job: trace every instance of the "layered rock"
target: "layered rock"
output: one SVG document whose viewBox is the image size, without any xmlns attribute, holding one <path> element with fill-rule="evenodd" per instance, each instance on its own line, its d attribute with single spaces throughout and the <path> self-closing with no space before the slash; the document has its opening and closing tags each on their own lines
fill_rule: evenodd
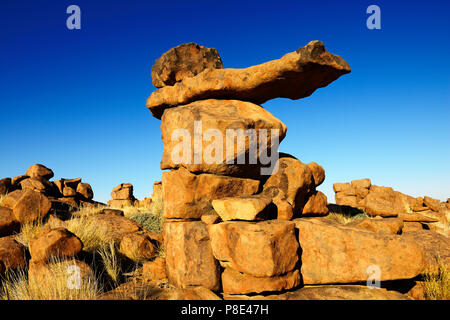
<svg viewBox="0 0 450 320">
<path fill-rule="evenodd" d="M 127 206 L 133 206 L 136 200 L 133 194 L 133 185 L 129 183 L 121 183 L 112 190 L 111 194 L 112 200 L 109 200 L 107 204 L 112 207 L 117 207 L 121 208 Z"/>
<path fill-rule="evenodd" d="M 147 100 L 147 107 L 156 118 L 160 119 L 166 109 L 180 105 L 185 105 L 197 100 L 214 99 L 234 99 L 248 101 L 257 104 L 261 104 L 271 99 L 280 97 L 294 99 L 299 99 L 309 96 L 317 89 L 328 85 L 342 75 L 350 72 L 350 67 L 341 57 L 328 53 L 321 41 L 312 41 L 305 46 L 285 55 L 280 59 L 243 69 L 208 69 L 193 77 L 187 78 L 172 86 L 167 86 L 153 92 Z"/>
</svg>

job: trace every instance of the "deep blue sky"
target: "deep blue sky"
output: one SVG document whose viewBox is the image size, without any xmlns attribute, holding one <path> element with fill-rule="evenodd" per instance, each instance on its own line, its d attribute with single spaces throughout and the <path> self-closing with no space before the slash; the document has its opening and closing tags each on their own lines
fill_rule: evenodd
<svg viewBox="0 0 450 320">
<path fill-rule="evenodd" d="M 96 200 L 107 201 L 112 188 L 122 182 L 133 182 L 137 198 L 151 195 L 153 180 L 160 180 L 161 172 L 159 165 L 162 154 L 159 120 L 152 118 L 145 106 L 146 99 L 153 90 L 150 73 L 154 60 L 171 47 L 187 42 L 193 42 L 218 49 L 225 67 L 245 67 L 276 59 L 314 40 L 322 40 L 330 52 L 340 55 L 351 65 L 352 72 L 303 100 L 276 99 L 262 105 L 287 125 L 288 133 L 280 148 L 306 162 L 315 161 L 325 167 L 327 178 L 320 188 L 328 197 L 330 202 L 334 202 L 333 183 L 368 177 L 377 185 L 385 185 L 414 196 L 429 195 L 443 200 L 450 197 L 450 114 L 449 3 L 445 1 L 242 1 L 86 1 L 76 0 L 41 1 L 5 0 L 0 3 L 0 178 L 21 175 L 32 164 L 41 163 L 53 169 L 56 178 L 81 177 L 93 186 Z M 81 30 L 67 30 L 66 25 L 66 8 L 73 3 L 79 5 L 82 13 Z M 381 7 L 381 30 L 368 30 L 366 8 L 373 3 Z"/>
</svg>

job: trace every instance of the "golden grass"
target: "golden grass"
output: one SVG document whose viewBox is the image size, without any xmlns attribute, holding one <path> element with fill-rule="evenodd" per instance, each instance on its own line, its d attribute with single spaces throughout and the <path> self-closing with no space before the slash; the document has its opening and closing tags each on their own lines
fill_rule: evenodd
<svg viewBox="0 0 450 320">
<path fill-rule="evenodd" d="M 349 215 L 337 213 L 331 212 L 327 215 L 327 218 L 336 221 L 341 224 L 347 224 L 353 221 L 352 217 Z"/>
<path fill-rule="evenodd" d="M 81 276 L 80 281 L 76 287 L 70 285 L 70 277 L 74 275 L 68 272 L 70 266 L 74 264 L 71 260 L 62 261 L 55 258 L 53 263 L 49 264 L 51 275 L 51 283 L 47 283 L 43 284 L 36 281 L 29 281 L 26 271 L 22 270 L 8 273 L 1 284 L 0 291 L 0 300 L 89 300 L 94 299 L 103 292 L 102 291 L 95 278 L 91 276 Z"/>
<path fill-rule="evenodd" d="M 97 206 L 85 206 L 81 207 L 76 211 L 71 214 L 75 217 L 88 217 L 94 215 L 99 214 L 102 209 L 107 208 L 104 206 L 99 205 Z"/>
<path fill-rule="evenodd" d="M 119 281 L 121 273 L 122 273 L 121 266 L 114 242 L 109 242 L 111 243 L 106 244 L 99 249 L 98 252 L 103 261 L 104 269 L 114 283 L 117 284 Z"/>
<path fill-rule="evenodd" d="M 21 243 L 25 246 L 28 247 L 30 240 L 37 237 L 40 231 L 43 227 L 43 223 L 42 220 L 37 220 L 35 221 L 26 223 L 21 225 L 20 230 L 20 231 L 15 237 L 17 241 Z"/>
<path fill-rule="evenodd" d="M 438 273 L 427 272 L 424 276 L 424 286 L 425 298 L 428 300 L 450 300 L 450 269 L 442 263 L 439 263 Z"/>
<path fill-rule="evenodd" d="M 3 200 L 6 196 L 6 194 L 0 194 L 0 206 Z"/>
<path fill-rule="evenodd" d="M 83 250 L 89 252 L 93 252 L 98 250 L 104 247 L 105 241 L 103 234 L 98 231 L 98 227 L 94 220 L 88 219 L 88 216 L 82 216 L 82 217 L 70 219 L 71 220 L 66 221 L 66 228 L 80 239 L 83 244 Z"/>
</svg>

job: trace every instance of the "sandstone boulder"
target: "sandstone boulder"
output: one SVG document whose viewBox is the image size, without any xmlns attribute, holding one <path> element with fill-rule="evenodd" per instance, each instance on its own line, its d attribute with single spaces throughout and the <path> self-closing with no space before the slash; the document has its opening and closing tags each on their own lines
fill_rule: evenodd
<svg viewBox="0 0 450 320">
<path fill-rule="evenodd" d="M 20 243 L 15 240 L 14 236 L 9 236 L 5 237 L 0 237 L 0 276 L 11 270 L 21 269 L 25 268 L 26 264 L 26 260 L 25 247 Z"/>
<path fill-rule="evenodd" d="M 208 69 L 190 78 L 186 78 L 173 86 L 164 87 L 153 92 L 147 100 L 147 107 L 156 118 L 160 119 L 165 109 L 179 105 L 184 105 L 197 100 L 214 99 L 233 99 L 247 101 L 260 104 L 272 99 L 280 97 L 298 99 L 309 96 L 317 89 L 328 85 L 342 75 L 350 72 L 350 67 L 341 57 L 328 53 L 321 41 L 312 41 L 305 46 L 300 48 L 294 52 L 286 54 L 280 59 L 243 69 Z"/>
<path fill-rule="evenodd" d="M 116 187 L 112 190 L 111 195 L 112 199 L 115 200 L 134 200 L 133 191 L 133 185 L 129 183 L 121 183 Z"/>
<path fill-rule="evenodd" d="M 12 210 L 8 208 L 0 206 L 0 237 L 2 237 L 10 235 L 14 232 L 19 231 L 20 226 L 18 222 L 16 221 Z"/>
<path fill-rule="evenodd" d="M 20 175 L 22 176 L 17 176 L 13 178 L 12 177 L 11 184 L 12 188 L 15 190 L 20 188 L 20 182 L 30 177 L 26 175 Z"/>
<path fill-rule="evenodd" d="M 54 184 L 53 184 L 44 178 L 40 177 L 30 177 L 32 178 L 27 178 L 21 181 L 20 184 L 22 190 L 28 189 L 42 193 L 45 195 L 50 196 L 54 195 L 57 191 L 54 186 Z"/>
<path fill-rule="evenodd" d="M 398 216 L 399 213 L 409 212 L 410 210 L 409 198 L 405 195 L 388 187 L 381 187 L 372 185 L 369 193 L 359 204 L 364 207 L 366 213 L 377 216 L 378 215 L 384 217 L 393 217 Z"/>
<path fill-rule="evenodd" d="M 327 205 L 327 197 L 323 193 L 319 191 L 314 191 L 309 197 L 302 211 L 302 216 L 323 216 L 327 215 L 329 211 Z"/>
<path fill-rule="evenodd" d="M 0 179 L 0 195 L 4 195 L 8 193 L 11 189 L 12 185 L 11 182 L 11 178 L 3 178 L 5 179 Z"/>
<path fill-rule="evenodd" d="M 220 216 L 216 213 L 212 211 L 202 215 L 201 217 L 201 221 L 206 224 L 208 225 L 210 224 L 214 224 L 220 222 L 221 220 Z"/>
<path fill-rule="evenodd" d="M 176 218 L 185 219 L 200 219 L 203 213 L 212 209 L 211 200 L 237 196 L 249 196 L 254 194 L 258 191 L 260 183 L 258 180 L 239 178 L 209 174 L 193 174 L 185 169 L 181 168 L 180 169 L 162 173 L 162 189 L 164 205 L 164 217 L 170 219 Z"/>
<path fill-rule="evenodd" d="M 220 262 L 222 266 L 233 269 L 237 271 L 258 277 L 270 277 L 285 274 L 293 270 L 298 261 L 298 257 L 297 253 L 298 247 L 294 232 L 294 223 L 290 221 L 272 220 L 260 222 L 252 222 L 230 221 L 207 226 L 211 239 L 211 244 L 214 255 Z"/>
<path fill-rule="evenodd" d="M 157 281 L 155 282 L 161 281 L 165 279 L 167 279 L 165 258 L 160 257 L 156 257 L 153 261 L 148 261 L 143 263 L 143 268 L 142 275 L 144 279 L 144 280 L 153 281 Z"/>
<path fill-rule="evenodd" d="M 123 237 L 127 234 L 136 232 L 140 230 L 140 226 L 135 222 L 125 217 L 116 215 L 104 214 L 89 216 L 89 221 L 97 225 L 97 230 L 99 235 L 101 235 L 102 239 L 107 242 L 112 241 L 119 244 Z"/>
<path fill-rule="evenodd" d="M 313 175 L 314 183 L 316 187 L 322 184 L 325 179 L 325 171 L 322 166 L 321 166 L 314 162 L 311 162 L 306 165 L 310 168 Z"/>
<path fill-rule="evenodd" d="M 25 175 L 30 177 L 33 178 L 37 178 L 41 177 L 47 180 L 51 179 L 54 175 L 53 171 L 43 165 L 39 164 L 35 164 L 28 168 L 28 169 L 25 174 Z"/>
<path fill-rule="evenodd" d="M 21 223 L 25 223 L 34 221 L 38 219 L 44 218 L 48 213 L 51 208 L 51 201 L 44 195 L 38 192 L 28 189 L 24 190 L 17 190 L 7 195 L 2 202 L 2 205 L 9 208 L 13 210 L 14 217 L 17 222 Z"/>
<path fill-rule="evenodd" d="M 214 291 L 219 289 L 220 285 L 220 276 L 219 265 L 213 255 L 210 242 L 210 237 L 206 229 L 205 224 L 199 221 L 193 221 L 189 222 L 168 222 L 164 224 L 164 245 L 167 271 L 167 275 L 170 283 L 179 288 L 186 288 L 194 286 L 203 286 Z"/>
<path fill-rule="evenodd" d="M 78 254 L 83 249 L 83 245 L 79 238 L 66 229 L 62 228 L 56 228 L 58 229 L 45 230 L 35 239 L 31 240 L 29 243 L 30 254 L 33 261 L 37 261 L 48 262 L 53 257 L 72 257 Z"/>
<path fill-rule="evenodd" d="M 425 214 L 425 212 L 421 213 L 416 212 L 410 213 L 404 212 L 398 214 L 398 218 L 402 219 L 403 221 L 414 222 L 437 222 L 440 220 L 436 213 L 429 215 L 431 214 Z"/>
<path fill-rule="evenodd" d="M 267 161 L 261 164 L 261 155 L 266 155 L 266 150 L 271 148 L 275 138 L 280 142 L 284 139 L 287 129 L 282 122 L 260 106 L 249 102 L 234 100 L 218 100 L 210 99 L 192 102 L 190 104 L 167 110 L 161 120 L 161 135 L 164 146 L 161 169 L 171 169 L 183 167 L 192 172 L 201 173 L 208 173 L 246 177 L 257 177 L 261 174 L 259 169 L 263 165 L 268 165 Z"/>
<path fill-rule="evenodd" d="M 314 178 L 310 168 L 297 159 L 289 157 L 281 157 L 278 161 L 278 171 L 274 174 L 272 174 L 263 186 L 263 193 L 274 197 L 280 193 L 281 191 L 286 200 L 293 207 L 294 214 L 301 213 L 308 199 L 308 195 L 315 187 Z"/>
<path fill-rule="evenodd" d="M 156 60 L 154 65 L 151 70 L 152 82 L 155 87 L 160 88 L 166 86 L 172 86 L 176 83 L 182 81 L 183 79 L 195 76 L 206 69 L 219 69 L 223 68 L 221 59 L 216 49 L 200 46 L 194 43 L 185 43 L 169 50 Z"/>
<path fill-rule="evenodd" d="M 356 189 L 369 189 L 371 186 L 371 180 L 367 178 L 363 179 L 355 180 L 351 181 L 351 186 Z"/>
<path fill-rule="evenodd" d="M 268 214 L 268 210 L 265 209 L 272 203 L 272 199 L 269 197 L 258 195 L 243 197 L 229 197 L 221 199 L 213 200 L 212 205 L 214 209 L 218 214 L 223 221 L 234 220 L 248 220 L 246 221 L 261 220 L 267 218 Z"/>
<path fill-rule="evenodd" d="M 348 227 L 353 227 L 377 233 L 383 234 L 401 234 L 404 224 L 402 219 L 398 218 L 393 218 L 375 219 L 365 218 L 363 219 L 357 219 L 345 225 Z"/>
<path fill-rule="evenodd" d="M 294 220 L 296 227 L 299 231 L 299 241 L 301 249 L 301 273 L 305 284 L 319 284 L 365 282 L 369 276 L 368 270 L 374 266 L 380 270 L 380 281 L 414 278 L 422 271 L 425 261 L 425 252 L 416 242 L 397 235 L 378 234 L 341 225 L 333 221 L 317 218 L 301 218 Z"/>
<path fill-rule="evenodd" d="M 300 274 L 298 270 L 291 271 L 286 274 L 272 277 L 257 277 L 238 272 L 230 268 L 225 268 L 225 270 L 222 274 L 222 282 L 223 292 L 227 294 L 241 294 L 256 293 L 287 290 L 297 287 L 300 283 Z"/>
<path fill-rule="evenodd" d="M 152 243 L 150 237 L 144 233 L 132 233 L 124 235 L 120 242 L 119 252 L 130 259 L 137 262 L 151 259 L 154 256 L 156 249 Z"/>
<path fill-rule="evenodd" d="M 92 188 L 88 183 L 79 183 L 76 190 L 76 193 L 82 196 L 84 199 L 91 200 L 93 199 L 94 195 Z"/>
<path fill-rule="evenodd" d="M 438 199 L 434 199 L 430 197 L 426 196 L 423 199 L 423 201 L 424 205 L 428 207 L 432 210 L 438 212 L 440 208 L 440 202 Z"/>
</svg>

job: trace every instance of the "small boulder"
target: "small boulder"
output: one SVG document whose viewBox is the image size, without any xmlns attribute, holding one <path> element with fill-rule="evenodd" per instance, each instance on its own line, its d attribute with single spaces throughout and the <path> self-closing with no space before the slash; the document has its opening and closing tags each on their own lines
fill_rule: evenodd
<svg viewBox="0 0 450 320">
<path fill-rule="evenodd" d="M 134 261 L 143 261 L 151 259 L 154 255 L 156 249 L 150 240 L 152 240 L 144 233 L 131 233 L 123 236 L 120 242 L 119 252 L 128 258 Z"/>
<path fill-rule="evenodd" d="M 153 261 L 148 261 L 143 263 L 143 268 L 142 275 L 144 279 L 145 280 L 158 282 L 167 279 L 166 268 L 166 263 L 164 258 L 160 257 L 156 257 Z"/>
<path fill-rule="evenodd" d="M 357 219 L 345 225 L 348 227 L 353 227 L 373 232 L 383 234 L 381 233 L 388 234 L 400 234 L 404 225 L 403 220 L 399 218 L 393 218 L 375 219 L 366 218 L 362 219 Z"/>
<path fill-rule="evenodd" d="M 302 216 L 324 216 L 328 214 L 329 210 L 327 206 L 327 197 L 323 193 L 319 191 L 314 191 L 309 197 L 302 211 Z"/>
<path fill-rule="evenodd" d="M 306 165 L 310 168 L 313 175 L 314 181 L 314 183 L 316 187 L 322 184 L 325 179 L 325 171 L 322 166 L 321 166 L 314 162 L 311 162 Z"/>
<path fill-rule="evenodd" d="M 83 249 L 83 245 L 79 238 L 66 229 L 62 228 L 56 228 L 58 229 L 43 230 L 37 238 L 30 241 L 29 246 L 30 254 L 33 261 L 37 261 L 48 262 L 51 257 L 72 257 L 78 254 Z"/>
<path fill-rule="evenodd" d="M 92 200 L 94 196 L 94 194 L 91 186 L 87 183 L 79 183 L 77 187 L 76 192 L 77 194 L 82 196 L 84 199 L 88 200 Z"/>
<path fill-rule="evenodd" d="M 432 210 L 438 212 L 439 212 L 440 206 L 440 202 L 438 199 L 434 199 L 430 197 L 426 196 L 423 199 L 423 201 L 424 205 L 428 207 Z"/>
<path fill-rule="evenodd" d="M 22 244 L 17 241 L 14 236 L 9 236 L 5 237 L 0 237 L 0 276 L 11 270 L 21 269 L 25 268 L 26 264 L 26 248 Z"/>
<path fill-rule="evenodd" d="M 262 220 L 266 218 L 268 214 L 266 209 L 272 201 L 270 197 L 268 197 L 257 195 L 252 196 L 244 197 L 230 197 L 214 200 L 212 201 L 212 205 L 214 209 L 223 221 L 234 220 L 245 220 L 249 221 L 258 220 Z"/>
</svg>

